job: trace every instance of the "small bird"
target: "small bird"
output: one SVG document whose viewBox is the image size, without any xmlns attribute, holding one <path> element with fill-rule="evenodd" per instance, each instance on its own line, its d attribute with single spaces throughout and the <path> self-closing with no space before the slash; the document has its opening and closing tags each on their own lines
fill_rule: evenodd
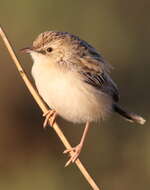
<svg viewBox="0 0 150 190">
<path fill-rule="evenodd" d="M 125 111 L 118 103 L 119 99 L 119 94 L 117 86 L 110 76 L 111 67 L 96 49 L 86 42 L 78 37 L 66 32 L 47 31 L 40 34 L 33 43 L 32 47 L 21 49 L 25 53 L 29 53 L 33 59 L 32 74 L 39 93 L 50 109 L 45 115 L 44 128 L 50 120 L 50 125 L 54 124 L 57 115 L 58 115 L 65 119 L 74 123 L 81 123 L 85 124 L 85 128 L 79 144 L 71 149 L 64 150 L 64 153 L 74 152 L 65 166 L 67 166 L 71 163 L 75 162 L 79 155 L 83 146 L 84 141 L 90 125 L 92 122 L 96 122 L 104 119 L 112 112 L 117 112 L 126 119 L 131 122 L 135 122 L 139 124 L 144 124 L 146 120 L 137 114 Z"/>
</svg>

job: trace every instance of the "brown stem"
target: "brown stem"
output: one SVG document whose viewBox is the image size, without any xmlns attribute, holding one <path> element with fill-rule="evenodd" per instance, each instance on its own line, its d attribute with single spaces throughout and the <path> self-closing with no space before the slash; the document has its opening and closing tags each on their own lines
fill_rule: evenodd
<svg viewBox="0 0 150 190">
<path fill-rule="evenodd" d="M 5 45 L 8 50 L 9 53 L 20 74 L 26 85 L 28 89 L 39 106 L 43 112 L 44 113 L 48 111 L 49 110 L 48 108 L 43 101 L 31 83 L 28 78 L 26 74 L 18 60 L 4 32 L 2 29 L 2 27 L 0 27 L 0 34 Z M 99 188 L 94 181 L 83 165 L 78 158 L 75 163 L 83 175 L 94 190 L 100 190 Z M 62 142 L 66 148 L 67 149 L 68 149 L 72 148 L 70 144 L 64 135 L 62 131 L 59 127 L 57 123 L 56 122 L 53 126 L 53 128 Z M 71 153 L 72 155 L 72 152 Z"/>
</svg>

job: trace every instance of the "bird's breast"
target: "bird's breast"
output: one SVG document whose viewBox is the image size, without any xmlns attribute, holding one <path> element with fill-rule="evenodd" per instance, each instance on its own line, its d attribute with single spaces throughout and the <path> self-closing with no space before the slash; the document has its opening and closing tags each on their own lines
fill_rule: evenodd
<svg viewBox="0 0 150 190">
<path fill-rule="evenodd" d="M 38 65 L 34 64 L 32 70 L 32 74 L 34 78 L 39 93 L 47 104 L 48 104 L 50 108 L 54 109 L 64 118 L 70 121 L 75 122 L 86 122 L 87 120 L 91 121 L 96 120 L 104 116 L 106 112 L 110 111 L 111 103 L 110 99 L 102 93 L 91 87 L 87 84 L 83 82 L 78 74 L 74 72 L 70 71 L 64 71 L 59 68 L 55 67 L 51 67 L 46 65 Z"/>
</svg>

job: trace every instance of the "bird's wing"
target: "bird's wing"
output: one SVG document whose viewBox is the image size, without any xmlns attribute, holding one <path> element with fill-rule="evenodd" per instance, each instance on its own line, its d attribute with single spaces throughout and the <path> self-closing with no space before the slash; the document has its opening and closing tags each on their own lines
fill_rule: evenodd
<svg viewBox="0 0 150 190">
<path fill-rule="evenodd" d="M 87 44 L 86 43 L 86 48 L 85 51 L 81 51 L 79 52 L 84 52 L 82 57 L 81 54 L 78 58 L 80 69 L 77 71 L 81 74 L 84 81 L 85 82 L 102 91 L 110 95 L 114 100 L 114 101 L 118 101 L 119 99 L 119 94 L 118 89 L 116 85 L 113 81 L 109 75 L 109 74 L 111 67 L 104 59 L 93 47 Z M 88 45 L 88 48 L 87 46 Z"/>
</svg>

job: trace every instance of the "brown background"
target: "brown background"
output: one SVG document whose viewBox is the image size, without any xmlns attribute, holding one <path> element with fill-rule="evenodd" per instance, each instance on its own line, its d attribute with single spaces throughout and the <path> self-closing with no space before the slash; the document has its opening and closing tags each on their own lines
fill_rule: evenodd
<svg viewBox="0 0 150 190">
<path fill-rule="evenodd" d="M 150 55 L 149 51 L 150 33 L 150 0 L 145 0 L 141 1 L 135 0 L 130 1 L 116 0 L 92 0 L 81 1 L 57 0 L 29 0 L 23 1 L 17 0 L 11 1 L 5 0 L 0 0 L 0 23 L 5 29 L 20 60 L 28 73 L 30 73 L 32 62 L 29 56 L 21 55 L 19 49 L 30 45 L 31 43 L 40 32 L 47 30 L 67 31 L 75 34 L 86 40 L 102 52 L 104 56 L 114 67 L 112 76 L 119 86 L 121 97 L 120 103 L 130 110 L 142 114 L 147 120 L 146 125 L 142 126 L 131 124 L 123 120 L 118 116 L 114 114 L 106 121 L 97 126 L 92 127 L 81 155 L 81 159 L 97 182 L 105 190 L 150 190 L 150 135 L 149 120 L 150 106 L 149 102 L 150 88 L 149 89 L 150 79 L 149 73 L 150 67 Z M 68 158 L 62 154 L 64 148 L 60 141 L 52 129 L 43 130 L 41 112 L 26 88 L 6 50 L 1 40 L 0 42 L 0 138 L 0 189 L 7 190 L 31 190 L 70 189 L 74 190 L 79 189 L 90 189 L 84 179 L 74 165 L 64 169 L 64 165 Z M 61 120 L 59 122 L 64 132 L 74 146 L 79 142 L 83 128 L 71 124 Z"/>
</svg>

